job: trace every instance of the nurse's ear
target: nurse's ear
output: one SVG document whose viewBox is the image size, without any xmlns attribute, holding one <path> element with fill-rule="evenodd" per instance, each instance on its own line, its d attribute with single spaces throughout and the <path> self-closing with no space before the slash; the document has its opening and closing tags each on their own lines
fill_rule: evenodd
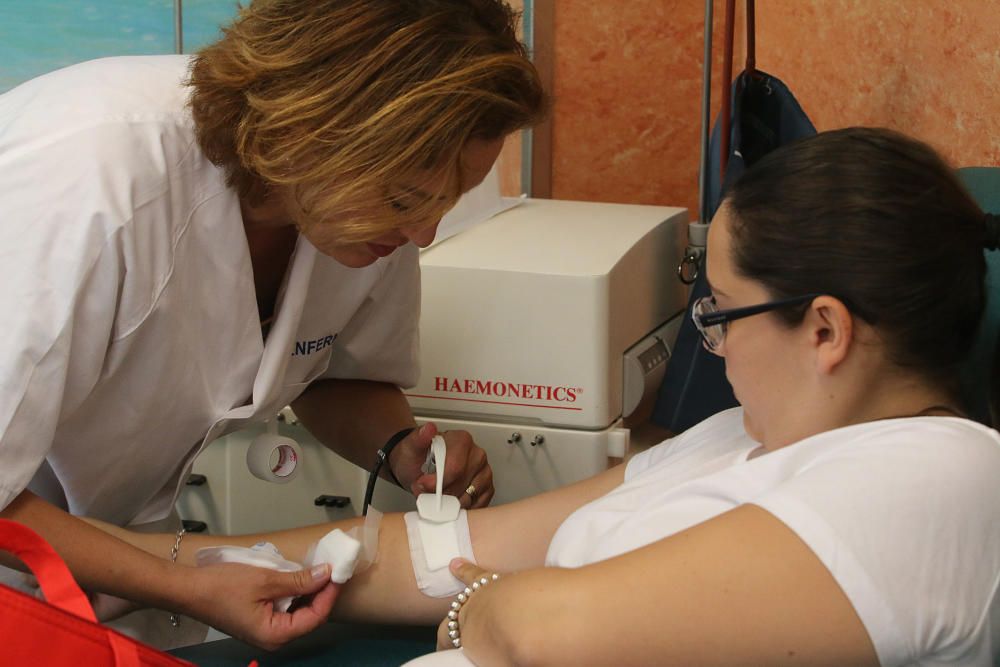
<svg viewBox="0 0 1000 667">
<path fill-rule="evenodd" d="M 843 302 L 832 296 L 824 295 L 813 299 L 803 318 L 803 325 L 809 338 L 809 343 L 814 348 L 817 371 L 825 375 L 833 373 L 847 357 L 856 336 L 854 318 Z"/>
</svg>

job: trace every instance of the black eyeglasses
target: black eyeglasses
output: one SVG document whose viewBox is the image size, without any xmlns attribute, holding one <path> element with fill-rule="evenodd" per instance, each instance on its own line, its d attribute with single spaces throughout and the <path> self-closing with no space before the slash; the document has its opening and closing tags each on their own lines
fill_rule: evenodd
<svg viewBox="0 0 1000 667">
<path fill-rule="evenodd" d="M 706 346 L 711 352 L 716 352 L 721 346 L 726 334 L 729 322 L 788 306 L 798 305 L 810 302 L 822 294 L 812 293 L 804 295 L 745 307 L 723 310 L 718 310 L 713 296 L 702 297 L 693 304 L 692 311 L 692 319 L 697 329 L 702 336 Z"/>
</svg>

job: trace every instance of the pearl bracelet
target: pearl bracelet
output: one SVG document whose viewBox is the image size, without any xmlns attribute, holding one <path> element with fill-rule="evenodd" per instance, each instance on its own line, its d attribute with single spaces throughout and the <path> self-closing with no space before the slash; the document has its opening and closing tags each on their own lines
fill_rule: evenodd
<svg viewBox="0 0 1000 667">
<path fill-rule="evenodd" d="M 459 623 L 459 613 L 462 608 L 470 598 L 472 594 L 476 591 L 492 582 L 496 581 L 501 577 L 496 572 L 490 575 L 482 577 L 458 594 L 455 599 L 451 604 L 451 610 L 447 613 L 448 623 L 448 635 L 454 647 L 459 649 L 462 645 Z"/>
</svg>

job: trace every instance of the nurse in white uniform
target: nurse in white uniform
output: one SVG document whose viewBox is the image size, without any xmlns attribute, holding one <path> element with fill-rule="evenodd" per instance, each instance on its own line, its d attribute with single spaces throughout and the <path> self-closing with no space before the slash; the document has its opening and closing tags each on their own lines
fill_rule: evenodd
<svg viewBox="0 0 1000 667">
<path fill-rule="evenodd" d="M 537 120 L 545 100 L 535 71 L 514 34 L 514 17 L 501 0 L 448 0 L 431 4 L 361 0 L 291 2 L 253 2 L 217 42 L 195 56 L 124 57 L 83 63 L 40 77 L 0 96 L 0 311 L 0 516 L 28 524 L 54 544 L 84 588 L 199 618 L 260 645 L 274 646 L 314 627 L 326 617 L 334 595 L 320 574 L 267 574 L 240 566 L 219 566 L 179 580 L 167 569 L 170 553 L 153 559 L 75 518 L 84 516 L 139 529 L 166 529 L 178 491 L 200 449 L 221 435 L 270 418 L 290 402 L 312 434 L 347 458 L 370 470 L 381 447 L 404 432 L 381 474 L 415 493 L 434 484 L 419 470 L 436 430 L 433 424 L 405 433 L 416 424 L 399 387 L 415 383 L 420 281 L 416 251 L 432 241 L 440 215 L 490 171 L 506 135 Z M 446 483 L 466 506 L 484 506 L 492 497 L 492 476 L 485 455 L 466 432 L 449 432 Z M 278 594 L 317 593 L 310 607 L 273 618 L 268 601 Z M 172 629 L 160 645 L 184 643 Z"/>
</svg>

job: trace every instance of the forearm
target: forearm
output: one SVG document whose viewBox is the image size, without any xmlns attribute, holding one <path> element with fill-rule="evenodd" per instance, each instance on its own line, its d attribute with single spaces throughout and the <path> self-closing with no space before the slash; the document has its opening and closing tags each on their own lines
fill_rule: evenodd
<svg viewBox="0 0 1000 667">
<path fill-rule="evenodd" d="M 500 573 L 540 567 L 554 533 L 569 514 L 585 503 L 606 493 L 622 482 L 624 468 L 620 466 L 593 478 L 518 502 L 467 512 L 473 551 L 477 562 L 484 568 Z M 441 621 L 453 598 L 429 598 L 418 591 L 411 561 L 410 548 L 402 515 L 394 514 L 384 516 L 380 532 L 377 562 L 369 569 L 352 579 L 342 592 L 334 612 L 338 617 L 353 620 L 406 623 L 429 623 Z"/>
<path fill-rule="evenodd" d="M 501 572 L 519 571 L 542 565 L 552 535 L 569 514 L 583 504 L 608 492 L 620 483 L 624 473 L 620 466 L 590 479 L 518 502 L 468 512 L 470 531 L 476 560 L 485 568 Z M 435 623 L 443 617 L 452 598 L 429 598 L 417 589 L 405 526 L 401 514 L 386 514 L 380 526 L 376 563 L 345 584 L 335 607 L 334 616 L 346 620 L 421 624 Z M 238 536 L 186 535 L 181 543 L 177 563 L 194 566 L 197 549 L 204 547 L 227 545 L 248 547 L 260 541 L 272 542 L 287 559 L 302 563 L 309 548 L 335 527 L 345 531 L 363 524 L 364 518 L 359 517 L 348 520 L 274 532 Z M 149 553 L 163 557 L 169 554 L 175 538 L 173 534 L 141 534 L 89 520 L 122 540 Z"/>
<path fill-rule="evenodd" d="M 481 566 L 499 572 L 509 572 L 542 565 L 552 535 L 568 514 L 584 502 L 603 493 L 605 489 L 614 485 L 619 476 L 617 471 L 610 471 L 603 476 L 516 503 L 467 512 L 474 556 Z M 444 616 L 453 598 L 430 598 L 418 590 L 411 560 L 411 550 L 402 514 L 386 514 L 381 524 L 377 561 L 367 570 L 354 577 L 343 589 L 334 612 L 336 617 L 346 620 L 419 624 L 438 623 Z"/>
<path fill-rule="evenodd" d="M 620 470 L 612 470 L 599 477 L 522 501 L 468 513 L 474 555 L 483 567 L 502 572 L 518 571 L 541 565 L 553 533 L 565 517 L 582 503 L 605 492 L 620 480 Z M 437 623 L 443 616 L 452 598 L 431 598 L 418 591 L 411 561 L 410 547 L 402 514 L 385 514 L 380 527 L 376 563 L 350 580 L 341 591 L 334 612 L 335 617 L 345 620 L 420 624 Z M 228 545 L 248 547 L 260 541 L 272 542 L 287 559 L 302 563 L 309 548 L 335 527 L 347 531 L 363 524 L 364 518 L 358 518 L 274 532 L 234 536 L 187 534 L 182 541 L 177 563 L 194 566 L 196 550 L 205 547 Z M 171 534 L 141 534 L 87 519 L 107 532 L 151 554 L 163 556 L 169 553 L 176 537 Z"/>
<path fill-rule="evenodd" d="M 392 384 L 359 380 L 325 380 L 314 384 L 292 404 L 297 416 L 317 440 L 364 469 L 371 469 L 376 451 L 393 435 L 401 429 L 416 425 L 409 405 L 399 388 Z"/>
<path fill-rule="evenodd" d="M 309 547 L 336 527 L 346 531 L 361 523 L 362 519 L 358 518 L 273 532 L 239 535 L 218 535 L 195 533 L 186 533 L 181 541 L 176 561 L 179 565 L 196 566 L 196 554 L 199 549 L 211 547 L 232 546 L 248 548 L 259 542 L 270 542 L 276 546 L 284 557 L 295 562 L 303 562 Z M 124 542 L 153 556 L 168 556 L 176 539 L 176 534 L 158 533 L 139 533 L 90 518 L 83 518 L 86 522 Z"/>
<path fill-rule="evenodd" d="M 0 517 L 21 523 L 31 528 L 48 541 L 67 564 L 79 584 L 90 591 L 107 593 L 146 605 L 175 610 L 184 610 L 186 597 L 194 592 L 187 588 L 181 569 L 169 562 L 170 546 L 155 556 L 140 549 L 57 508 L 25 490 L 0 513 Z M 2 563 L 21 569 L 20 565 L 14 558 L 4 558 Z"/>
<path fill-rule="evenodd" d="M 355 622 L 373 622 L 424 625 L 436 625 L 444 616 L 452 598 L 433 598 L 425 595 L 417 588 L 403 516 L 399 513 L 383 516 L 380 533 L 377 559 L 368 569 L 352 578 L 342 589 L 333 614 L 333 618 Z"/>
</svg>

